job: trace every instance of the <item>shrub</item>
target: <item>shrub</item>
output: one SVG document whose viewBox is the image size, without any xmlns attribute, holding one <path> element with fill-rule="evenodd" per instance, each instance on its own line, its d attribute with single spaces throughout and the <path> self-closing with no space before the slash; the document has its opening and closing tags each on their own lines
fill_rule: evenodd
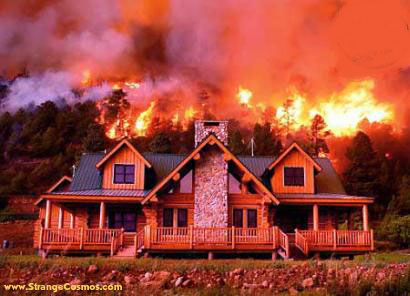
<svg viewBox="0 0 410 296">
<path fill-rule="evenodd" d="M 25 213 L 25 214 L 18 213 L 14 213 L 6 209 L 7 210 L 0 211 L 0 223 L 5 222 L 7 222 L 19 220 L 34 220 L 38 219 L 38 214 L 29 214 Z"/>
<path fill-rule="evenodd" d="M 392 216 L 383 222 L 378 231 L 378 235 L 382 238 L 397 243 L 400 247 L 404 248 L 408 248 L 410 245 L 410 215 L 400 217 L 398 216 Z"/>
</svg>

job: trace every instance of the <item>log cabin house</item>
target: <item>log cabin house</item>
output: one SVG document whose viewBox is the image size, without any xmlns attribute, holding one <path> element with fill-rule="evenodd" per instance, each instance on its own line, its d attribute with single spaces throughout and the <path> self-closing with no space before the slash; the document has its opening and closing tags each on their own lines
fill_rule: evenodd
<svg viewBox="0 0 410 296">
<path fill-rule="evenodd" d="M 280 256 L 284 258 L 306 256 L 322 253 L 335 254 L 354 254 L 373 250 L 373 231 L 369 228 L 368 215 L 368 205 L 374 202 L 373 198 L 347 195 L 329 159 L 324 157 L 311 157 L 297 143 L 291 144 L 280 156 L 264 157 L 236 156 L 228 148 L 228 121 L 196 121 L 195 126 L 195 149 L 188 155 L 141 153 L 125 138 L 109 152 L 84 154 L 72 177 L 63 177 L 35 202 L 40 209 L 40 215 L 35 227 L 34 244 L 42 255 L 57 253 L 73 253 L 108 254 L 112 256 L 134 256 L 153 253 L 178 252 L 206 252 L 211 259 L 214 253 L 271 253 L 273 258 Z"/>
</svg>

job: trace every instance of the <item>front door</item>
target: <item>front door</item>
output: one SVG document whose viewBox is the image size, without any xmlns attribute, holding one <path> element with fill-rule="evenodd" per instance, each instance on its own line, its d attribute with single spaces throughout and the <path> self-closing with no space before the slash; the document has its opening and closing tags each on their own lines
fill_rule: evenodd
<svg viewBox="0 0 410 296">
<path fill-rule="evenodd" d="M 109 227 L 117 229 L 124 228 L 125 233 L 126 232 L 136 232 L 136 214 L 135 212 L 123 211 L 114 211 L 110 213 L 109 218 Z"/>
</svg>

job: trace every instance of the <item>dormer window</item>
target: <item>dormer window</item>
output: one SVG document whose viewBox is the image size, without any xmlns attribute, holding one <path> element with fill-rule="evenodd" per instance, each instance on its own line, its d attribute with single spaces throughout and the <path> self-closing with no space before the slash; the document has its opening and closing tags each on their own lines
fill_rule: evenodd
<svg viewBox="0 0 410 296">
<path fill-rule="evenodd" d="M 285 167 L 284 170 L 284 185 L 287 186 L 304 186 L 304 179 L 305 181 L 304 172 L 304 168 L 302 167 Z"/>
<path fill-rule="evenodd" d="M 135 165 L 131 165 L 115 164 L 114 167 L 114 181 L 113 179 L 114 184 L 134 184 L 135 180 Z"/>
</svg>

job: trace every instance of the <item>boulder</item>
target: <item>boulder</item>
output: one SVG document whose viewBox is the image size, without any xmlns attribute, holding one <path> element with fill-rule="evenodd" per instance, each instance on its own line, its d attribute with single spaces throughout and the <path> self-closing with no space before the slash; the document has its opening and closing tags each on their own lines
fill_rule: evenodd
<svg viewBox="0 0 410 296">
<path fill-rule="evenodd" d="M 93 264 L 94 265 L 90 265 L 87 270 L 88 273 L 94 273 L 98 271 L 98 269 L 97 265 Z"/>
<path fill-rule="evenodd" d="M 312 287 L 314 283 L 312 278 L 308 278 L 304 280 L 303 280 L 302 284 L 303 288 L 310 288 Z"/>
<path fill-rule="evenodd" d="M 175 287 L 177 287 L 181 286 L 182 282 L 183 284 L 184 278 L 183 277 L 179 277 L 175 282 Z"/>
</svg>

